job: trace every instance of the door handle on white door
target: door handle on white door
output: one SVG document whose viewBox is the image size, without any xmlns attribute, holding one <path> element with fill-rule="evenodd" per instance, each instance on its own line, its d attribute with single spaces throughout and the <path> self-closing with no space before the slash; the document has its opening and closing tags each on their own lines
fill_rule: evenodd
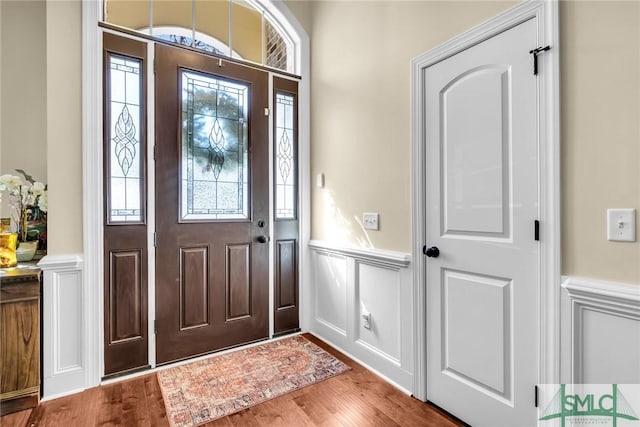
<svg viewBox="0 0 640 427">
<path fill-rule="evenodd" d="M 434 246 L 427 248 L 426 244 L 424 247 L 423 245 L 423 252 L 427 257 L 431 257 L 436 258 L 438 257 L 440 253 L 439 249 L 435 246 Z"/>
</svg>

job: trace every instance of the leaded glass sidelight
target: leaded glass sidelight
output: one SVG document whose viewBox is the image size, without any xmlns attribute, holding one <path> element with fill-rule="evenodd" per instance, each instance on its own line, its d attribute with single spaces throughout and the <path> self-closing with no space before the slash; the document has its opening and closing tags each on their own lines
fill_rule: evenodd
<svg viewBox="0 0 640 427">
<path fill-rule="evenodd" d="M 136 223 L 144 221 L 142 211 L 143 203 L 143 152 L 141 144 L 141 126 L 142 60 L 109 53 L 108 58 L 109 83 L 108 102 L 110 113 L 110 132 L 108 176 L 109 202 L 108 223 Z"/>
<path fill-rule="evenodd" d="M 277 91 L 275 100 L 276 108 L 275 155 L 275 219 L 296 219 L 296 214 L 296 143 L 295 102 L 295 96 Z"/>
<path fill-rule="evenodd" d="M 181 70 L 182 98 L 181 199 L 180 221 L 196 220 L 245 219 L 249 217 L 248 185 L 249 179 L 248 156 L 248 98 L 249 88 L 247 84 L 184 70 Z"/>
</svg>

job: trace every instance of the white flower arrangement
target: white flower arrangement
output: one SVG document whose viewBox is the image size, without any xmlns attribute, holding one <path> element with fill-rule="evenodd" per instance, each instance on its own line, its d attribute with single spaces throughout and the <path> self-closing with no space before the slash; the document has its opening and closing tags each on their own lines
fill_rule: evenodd
<svg viewBox="0 0 640 427">
<path fill-rule="evenodd" d="M 17 169 L 15 170 L 24 177 L 24 180 L 19 176 L 8 174 L 0 176 L 0 192 L 7 192 L 9 197 L 10 204 L 14 207 L 13 220 L 15 222 L 19 240 L 22 241 L 27 241 L 27 222 L 33 220 L 46 220 L 47 207 L 47 185 L 41 182 L 35 180 L 23 170 Z"/>
</svg>

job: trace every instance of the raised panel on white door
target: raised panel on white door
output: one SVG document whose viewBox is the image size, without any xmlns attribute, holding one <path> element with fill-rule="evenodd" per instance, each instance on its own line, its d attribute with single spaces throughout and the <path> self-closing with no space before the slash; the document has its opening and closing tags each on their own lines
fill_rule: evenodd
<svg viewBox="0 0 640 427">
<path fill-rule="evenodd" d="M 345 258 L 318 253 L 316 257 L 317 266 L 316 271 L 316 314 L 317 320 L 345 336 L 347 328 L 347 262 Z"/>
<path fill-rule="evenodd" d="M 357 336 L 359 344 L 364 344 L 390 358 L 396 364 L 400 364 L 400 316 L 402 308 L 400 306 L 400 278 L 397 271 L 361 263 L 357 263 L 357 292 L 356 303 L 359 307 L 355 310 L 357 314 Z M 362 315 L 365 310 L 370 313 L 370 329 L 363 327 Z"/>
<path fill-rule="evenodd" d="M 512 325 L 511 280 L 464 272 L 454 271 L 443 269 L 442 274 L 441 308 L 442 318 L 442 371 L 447 374 L 484 392 L 502 399 L 511 400 L 511 393 L 513 341 L 511 335 Z"/>
<path fill-rule="evenodd" d="M 442 234 L 477 235 L 505 238 L 509 236 L 510 178 L 509 161 L 510 121 L 510 109 L 509 70 L 508 66 L 490 65 L 469 70 L 454 79 L 440 91 L 442 174 L 441 178 L 442 216 Z"/>
</svg>

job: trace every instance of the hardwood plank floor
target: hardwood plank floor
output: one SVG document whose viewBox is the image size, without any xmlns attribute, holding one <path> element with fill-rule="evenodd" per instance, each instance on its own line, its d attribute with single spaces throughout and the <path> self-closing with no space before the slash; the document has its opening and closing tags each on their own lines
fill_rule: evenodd
<svg viewBox="0 0 640 427">
<path fill-rule="evenodd" d="M 206 424 L 211 427 L 249 426 L 358 426 L 427 426 L 450 427 L 463 425 L 432 406 L 408 396 L 352 360 L 313 336 L 306 333 L 305 336 L 351 367 L 350 371 Z M 164 427 L 169 425 L 159 385 L 155 373 L 140 377 L 90 389 L 81 393 L 41 403 L 37 408 L 0 417 L 0 427 L 37 427 L 143 426 Z"/>
</svg>

